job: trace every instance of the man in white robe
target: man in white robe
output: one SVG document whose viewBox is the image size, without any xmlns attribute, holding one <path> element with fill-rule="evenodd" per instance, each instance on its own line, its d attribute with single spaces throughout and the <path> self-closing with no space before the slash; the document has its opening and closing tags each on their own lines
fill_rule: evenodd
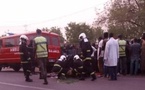
<svg viewBox="0 0 145 90">
<path fill-rule="evenodd" d="M 119 47 L 118 43 L 113 37 L 113 33 L 110 33 L 109 36 L 110 38 L 106 44 L 104 56 L 104 65 L 108 66 L 109 70 L 110 81 L 111 80 L 117 80 L 117 64 L 119 56 Z"/>
</svg>

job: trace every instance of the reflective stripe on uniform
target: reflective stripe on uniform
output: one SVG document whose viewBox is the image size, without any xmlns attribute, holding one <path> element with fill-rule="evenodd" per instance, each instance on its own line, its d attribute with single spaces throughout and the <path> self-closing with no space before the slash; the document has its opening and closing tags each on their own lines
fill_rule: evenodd
<svg viewBox="0 0 145 90">
<path fill-rule="evenodd" d="M 44 51 L 43 52 L 39 52 L 35 53 L 37 54 L 37 57 L 48 57 L 48 52 Z"/>
<path fill-rule="evenodd" d="M 77 68 L 81 69 L 84 68 L 82 67 L 84 66 L 81 66 Z"/>
<path fill-rule="evenodd" d="M 36 42 L 37 45 L 42 44 L 46 44 L 46 41 L 42 42 Z"/>
<path fill-rule="evenodd" d="M 61 73 L 61 75 L 65 76 L 65 73 Z"/>
<path fill-rule="evenodd" d="M 75 72 L 79 72 L 75 69 L 74 70 Z"/>
<path fill-rule="evenodd" d="M 82 72 L 82 74 L 85 74 L 85 72 Z"/>
<path fill-rule="evenodd" d="M 27 70 L 27 72 L 32 72 L 29 70 Z"/>
<path fill-rule="evenodd" d="M 86 58 L 82 61 L 91 60 L 92 60 L 92 58 L 88 57 Z"/>
<path fill-rule="evenodd" d="M 54 64 L 54 66 L 62 67 L 59 65 L 59 64 Z"/>
<path fill-rule="evenodd" d="M 125 50 L 126 46 L 126 41 L 124 40 L 120 40 L 118 41 L 119 45 L 119 56 L 126 56 Z"/>
<path fill-rule="evenodd" d="M 37 49 L 36 50 L 36 54 L 38 58 L 41 57 L 48 57 L 47 46 L 47 42 L 46 38 L 42 36 L 39 36 L 34 39 L 34 40 L 36 44 Z"/>
<path fill-rule="evenodd" d="M 87 50 L 87 52 L 91 52 L 91 50 Z"/>
<path fill-rule="evenodd" d="M 94 75 L 96 73 L 94 72 L 93 72 L 89 75 Z"/>
<path fill-rule="evenodd" d="M 58 74 L 62 71 L 62 68 L 57 72 L 54 72 Z"/>
</svg>

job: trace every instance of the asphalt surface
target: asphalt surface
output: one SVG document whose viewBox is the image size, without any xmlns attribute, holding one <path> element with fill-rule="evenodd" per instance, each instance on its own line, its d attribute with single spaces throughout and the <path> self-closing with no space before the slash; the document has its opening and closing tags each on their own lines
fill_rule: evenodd
<svg viewBox="0 0 145 90">
<path fill-rule="evenodd" d="M 53 77 L 54 78 L 50 77 L 48 79 L 49 84 L 47 85 L 43 85 L 43 80 L 41 80 L 39 79 L 39 75 L 32 75 L 31 77 L 33 80 L 33 82 L 25 82 L 25 79 L 22 71 L 18 72 L 14 72 L 13 70 L 9 69 L 3 69 L 0 73 L 0 90 L 145 90 L 145 76 L 128 76 L 130 75 L 124 76 L 118 76 L 118 80 L 116 81 L 110 81 L 106 78 L 103 77 L 99 78 L 98 77 L 96 81 L 91 81 L 91 78 L 88 78 L 84 81 L 79 81 L 78 79 L 70 78 L 69 78 L 65 80 L 59 80 Z"/>
</svg>

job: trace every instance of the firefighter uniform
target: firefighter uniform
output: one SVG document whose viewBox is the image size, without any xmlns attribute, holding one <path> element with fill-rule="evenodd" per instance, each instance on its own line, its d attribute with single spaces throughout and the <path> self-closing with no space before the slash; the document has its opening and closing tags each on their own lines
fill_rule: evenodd
<svg viewBox="0 0 145 90">
<path fill-rule="evenodd" d="M 91 55 L 93 51 L 93 50 L 90 43 L 87 38 L 85 33 L 81 33 L 79 36 L 79 38 L 81 41 L 80 42 L 80 46 L 83 56 L 84 60 L 83 58 L 83 63 L 84 73 L 89 74 L 91 75 L 92 79 L 92 81 L 96 80 L 96 78 L 95 71 L 93 69 Z"/>
<path fill-rule="evenodd" d="M 19 50 L 21 54 L 21 62 L 24 74 L 26 79 L 25 80 L 25 81 L 30 82 L 32 82 L 32 79 L 30 79 L 29 75 L 30 77 L 31 66 L 30 59 L 28 51 L 28 48 L 26 44 L 28 38 L 26 37 L 28 36 L 22 35 L 20 36 L 20 40 L 21 42 L 20 43 Z"/>
<path fill-rule="evenodd" d="M 41 30 L 39 29 L 36 30 L 38 36 L 35 38 L 34 39 L 34 47 L 36 55 L 37 60 L 38 60 L 40 72 L 40 79 L 44 79 L 44 83 L 42 84 L 48 84 L 47 77 L 47 66 L 48 54 L 47 39 L 45 37 L 41 36 Z"/>
<path fill-rule="evenodd" d="M 65 62 L 66 58 L 64 55 L 61 55 L 61 56 L 55 63 L 52 69 L 52 72 L 57 74 L 58 75 L 58 79 L 60 79 L 62 77 L 64 79 L 66 75 L 66 73 L 69 71 L 64 67 L 66 66 Z"/>
<path fill-rule="evenodd" d="M 73 72 L 74 72 L 79 76 L 79 80 L 85 80 L 83 72 L 83 62 L 81 58 L 77 55 L 75 55 L 73 59 L 74 60 L 73 67 Z"/>
</svg>

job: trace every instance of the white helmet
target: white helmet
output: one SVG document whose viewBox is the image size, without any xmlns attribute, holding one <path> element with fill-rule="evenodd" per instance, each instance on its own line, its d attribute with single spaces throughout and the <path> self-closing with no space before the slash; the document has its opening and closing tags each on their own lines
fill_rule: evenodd
<svg viewBox="0 0 145 90">
<path fill-rule="evenodd" d="M 81 36 L 84 40 L 86 38 L 86 34 L 85 33 L 81 33 L 79 36 L 79 39 L 81 39 Z"/>
<path fill-rule="evenodd" d="M 24 38 L 22 39 L 28 40 L 28 37 L 26 35 L 22 35 L 21 34 L 20 39 Z"/>
<path fill-rule="evenodd" d="M 66 56 L 65 55 L 61 55 L 59 59 L 59 61 L 65 61 L 66 60 Z"/>
<path fill-rule="evenodd" d="M 80 59 L 79 55 L 75 55 L 74 58 L 74 60 Z"/>
</svg>

